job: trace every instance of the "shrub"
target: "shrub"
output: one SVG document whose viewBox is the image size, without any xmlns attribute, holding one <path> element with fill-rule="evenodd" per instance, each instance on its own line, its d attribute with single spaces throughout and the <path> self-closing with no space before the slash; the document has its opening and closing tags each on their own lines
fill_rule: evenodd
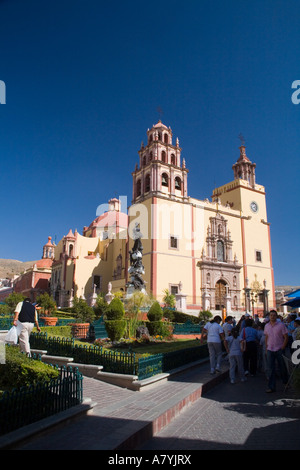
<svg viewBox="0 0 300 470">
<path fill-rule="evenodd" d="M 163 312 L 164 317 L 168 319 L 169 321 L 177 323 L 184 323 L 188 321 L 194 324 L 195 323 L 199 323 L 200 321 L 199 317 L 181 312 L 177 311 L 173 311 L 168 309 L 164 309 Z"/>
<path fill-rule="evenodd" d="M 124 335 L 124 334 L 126 327 L 126 320 L 108 320 L 106 321 L 105 322 L 105 326 L 107 333 L 108 337 L 113 341 L 119 341 Z"/>
<path fill-rule="evenodd" d="M 160 321 L 152 321 L 147 323 L 147 327 L 151 336 L 157 336 L 168 337 L 172 335 L 172 327 L 168 323 Z"/>
<path fill-rule="evenodd" d="M 200 321 L 205 322 L 206 322 L 212 319 L 213 315 L 210 311 L 206 310 L 202 311 L 200 311 L 198 317 Z"/>
<path fill-rule="evenodd" d="M 123 304 L 123 302 L 118 298 L 114 298 L 109 305 L 108 310 L 107 308 L 106 314 L 107 320 L 119 320 L 123 319 L 125 314 L 125 310 Z"/>
<path fill-rule="evenodd" d="M 124 335 L 126 327 L 126 321 L 124 318 L 125 314 L 125 310 L 123 304 L 120 298 L 116 297 L 111 302 L 106 312 L 107 319 L 105 322 L 105 327 L 109 338 L 113 341 L 119 341 Z"/>
<path fill-rule="evenodd" d="M 40 361 L 34 360 L 21 353 L 18 347 L 12 346 L 6 346 L 6 360 L 5 364 L 0 364 L 0 388 L 3 390 L 10 390 L 14 388 L 19 388 L 25 386 L 37 384 L 39 382 L 47 382 L 58 377 L 59 375 L 59 371 L 48 365 Z"/>
<path fill-rule="evenodd" d="M 161 321 L 163 314 L 163 312 L 160 306 L 159 302 L 155 301 L 150 308 L 148 312 L 147 316 L 150 322 L 156 322 Z"/>
<path fill-rule="evenodd" d="M 73 307 L 76 319 L 79 322 L 93 322 L 95 318 L 95 313 L 92 307 L 89 306 L 86 302 L 86 301 L 81 298 L 79 300 L 76 296 L 73 301 L 74 303 Z"/>
</svg>

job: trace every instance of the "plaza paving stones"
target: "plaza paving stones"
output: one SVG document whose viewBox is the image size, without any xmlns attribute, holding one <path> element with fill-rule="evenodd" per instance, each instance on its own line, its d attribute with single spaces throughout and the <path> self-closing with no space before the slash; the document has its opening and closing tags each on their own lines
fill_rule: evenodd
<svg viewBox="0 0 300 470">
<path fill-rule="evenodd" d="M 139 392 L 126 389 L 84 376 L 84 398 L 90 398 L 94 405 L 90 413 L 64 420 L 59 425 L 30 436 L 27 440 L 10 444 L 9 449 L 32 450 L 162 450 L 263 449 L 299 449 L 300 400 L 296 399 L 292 391 L 283 392 L 283 387 L 278 387 L 278 392 L 271 395 L 265 394 L 266 382 L 262 374 L 243 383 L 229 384 L 227 365 L 224 363 L 221 374 L 210 376 L 208 362 L 172 376 L 166 381 L 152 385 Z"/>
</svg>

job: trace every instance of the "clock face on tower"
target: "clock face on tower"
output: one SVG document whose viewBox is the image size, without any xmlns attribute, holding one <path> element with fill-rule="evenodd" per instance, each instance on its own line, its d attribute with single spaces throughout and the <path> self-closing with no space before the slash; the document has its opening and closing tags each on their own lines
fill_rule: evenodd
<svg viewBox="0 0 300 470">
<path fill-rule="evenodd" d="M 255 214 L 258 210 L 258 206 L 256 202 L 254 201 L 253 200 L 250 204 L 251 211 L 252 210 Z"/>
</svg>

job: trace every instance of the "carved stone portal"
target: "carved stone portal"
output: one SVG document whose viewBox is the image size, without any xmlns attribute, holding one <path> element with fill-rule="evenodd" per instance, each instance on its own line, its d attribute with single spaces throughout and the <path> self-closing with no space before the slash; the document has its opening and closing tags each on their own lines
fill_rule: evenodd
<svg viewBox="0 0 300 470">
<path fill-rule="evenodd" d="M 201 260 L 198 264 L 201 272 L 202 294 L 202 298 L 205 304 L 203 308 L 209 305 L 211 309 L 220 310 L 225 306 L 228 311 L 240 309 L 241 296 L 240 283 L 240 272 L 242 265 L 238 264 L 236 256 L 233 259 L 232 248 L 233 244 L 230 232 L 227 226 L 227 220 L 221 215 L 217 213 L 216 217 L 211 217 L 209 226 L 207 230 L 206 245 L 206 249 L 202 250 Z"/>
</svg>

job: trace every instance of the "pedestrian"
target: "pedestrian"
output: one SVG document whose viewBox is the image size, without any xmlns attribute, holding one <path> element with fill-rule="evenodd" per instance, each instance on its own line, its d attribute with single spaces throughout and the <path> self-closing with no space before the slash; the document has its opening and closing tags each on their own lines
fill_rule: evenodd
<svg viewBox="0 0 300 470">
<path fill-rule="evenodd" d="M 293 341 L 299 340 L 300 338 L 300 317 L 296 317 L 295 321 L 294 319 L 295 328 L 292 334 Z"/>
<path fill-rule="evenodd" d="M 295 324 L 295 320 L 297 316 L 296 314 L 292 313 L 288 316 L 286 325 L 288 332 L 288 344 L 289 352 L 292 354 L 293 333 L 295 329 L 296 325 Z"/>
<path fill-rule="evenodd" d="M 224 333 L 223 329 L 220 324 L 222 320 L 218 314 L 209 322 L 203 327 L 201 334 L 200 342 L 202 343 L 204 335 L 207 335 L 207 342 L 210 360 L 211 374 L 221 371 L 222 347 L 222 342 L 224 339 Z"/>
<path fill-rule="evenodd" d="M 26 298 L 23 302 L 19 302 L 15 309 L 14 322 L 12 323 L 16 326 L 18 325 L 21 329 L 19 337 L 19 342 L 20 350 L 26 354 L 27 356 L 31 356 L 29 338 L 35 324 L 39 332 L 41 331 L 39 327 L 38 321 L 37 312 L 35 308 L 31 303 L 30 298 Z"/>
<path fill-rule="evenodd" d="M 259 335 L 258 356 L 258 370 L 264 373 L 268 379 L 267 366 L 266 345 L 265 339 L 265 335 L 264 330 L 266 323 L 260 323 L 259 328 Z"/>
<path fill-rule="evenodd" d="M 245 325 L 241 332 L 241 336 L 245 343 L 245 350 L 243 354 L 244 365 L 245 375 L 247 375 L 250 373 L 251 376 L 255 376 L 257 371 L 257 358 L 258 336 L 257 329 L 253 328 L 253 321 L 250 317 L 245 320 Z"/>
<path fill-rule="evenodd" d="M 241 382 L 246 381 L 243 364 L 243 357 L 241 347 L 241 338 L 239 334 L 239 328 L 233 328 L 230 335 L 224 340 L 225 347 L 228 353 L 230 369 L 229 370 L 229 375 L 231 383 L 234 384 L 236 377 L 236 369 L 237 369 Z"/>
<path fill-rule="evenodd" d="M 234 320 L 232 316 L 227 316 L 223 325 L 222 326 L 224 331 L 225 337 L 225 339 L 230 335 L 233 328 L 233 320 Z"/>
<path fill-rule="evenodd" d="M 269 314 L 269 322 L 266 324 L 264 329 L 266 344 L 267 359 L 269 376 L 267 393 L 273 393 L 276 389 L 276 361 L 278 364 L 279 370 L 283 384 L 287 384 L 288 380 L 288 374 L 283 357 L 283 353 L 288 343 L 288 331 L 283 322 L 278 322 L 277 319 L 278 316 L 276 310 L 271 310 Z"/>
<path fill-rule="evenodd" d="M 240 319 L 238 323 L 238 325 L 240 329 L 240 331 L 239 329 L 240 333 L 245 326 L 245 324 L 246 320 L 251 318 L 251 316 L 247 311 Z"/>
</svg>

